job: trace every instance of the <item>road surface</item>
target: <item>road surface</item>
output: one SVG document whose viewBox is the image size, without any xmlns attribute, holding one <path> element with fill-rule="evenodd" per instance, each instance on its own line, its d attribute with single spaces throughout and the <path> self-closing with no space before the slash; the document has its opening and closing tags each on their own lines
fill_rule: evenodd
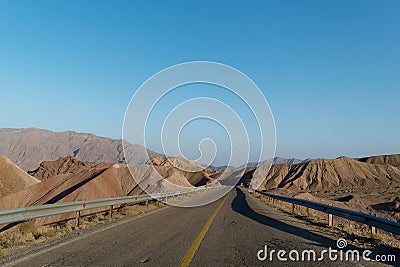
<svg viewBox="0 0 400 267">
<path fill-rule="evenodd" d="M 107 226 L 61 242 L 53 247 L 42 249 L 14 261 L 6 263 L 5 266 L 157 266 L 311 266 L 377 266 L 375 262 L 360 262 L 330 261 L 327 255 L 323 262 L 279 261 L 275 253 L 272 260 L 259 261 L 256 254 L 267 246 L 267 255 L 272 250 L 298 251 L 301 257 L 302 251 L 314 249 L 318 258 L 321 251 L 330 247 L 337 249 L 335 237 L 330 237 L 325 228 L 313 225 L 287 214 L 278 211 L 252 195 L 243 190 L 236 188 L 225 197 L 211 204 L 196 208 L 164 207 L 140 216 L 132 217 L 125 220 L 114 222 Z M 266 254 L 262 251 L 258 254 L 261 258 Z"/>
</svg>

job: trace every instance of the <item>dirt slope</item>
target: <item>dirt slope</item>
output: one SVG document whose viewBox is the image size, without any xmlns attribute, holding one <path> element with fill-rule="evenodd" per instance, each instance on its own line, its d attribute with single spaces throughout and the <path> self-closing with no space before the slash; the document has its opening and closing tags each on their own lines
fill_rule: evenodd
<svg viewBox="0 0 400 267">
<path fill-rule="evenodd" d="M 21 169 L 15 164 L 10 160 L 4 157 L 0 156 L 0 197 L 17 192 L 34 185 L 41 181 L 29 175 Z"/>
</svg>

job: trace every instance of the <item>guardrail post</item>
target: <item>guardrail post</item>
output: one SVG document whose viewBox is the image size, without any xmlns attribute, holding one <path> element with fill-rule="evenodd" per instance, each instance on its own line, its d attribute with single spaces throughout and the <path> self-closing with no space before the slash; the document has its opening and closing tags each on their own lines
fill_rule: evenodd
<svg viewBox="0 0 400 267">
<path fill-rule="evenodd" d="M 333 226 L 333 215 L 332 214 L 328 214 L 328 226 L 331 227 Z"/>
<path fill-rule="evenodd" d="M 308 218 L 309 214 L 309 207 L 305 207 L 305 214 Z"/>
<path fill-rule="evenodd" d="M 113 205 L 110 205 L 109 210 L 109 218 L 112 219 L 113 211 Z"/>
<path fill-rule="evenodd" d="M 291 203 L 291 213 L 294 214 L 295 212 L 295 204 L 293 203 Z"/>
<path fill-rule="evenodd" d="M 146 207 L 147 209 L 149 205 L 149 201 L 147 200 L 146 200 Z"/>
<path fill-rule="evenodd" d="M 377 230 L 375 226 L 371 226 L 371 237 L 376 237 L 377 235 Z"/>
<path fill-rule="evenodd" d="M 75 221 L 75 228 L 79 227 L 80 219 L 80 211 L 78 211 L 76 212 Z"/>
<path fill-rule="evenodd" d="M 275 202 L 275 199 L 273 197 L 272 199 L 272 204 L 276 203 Z"/>
</svg>

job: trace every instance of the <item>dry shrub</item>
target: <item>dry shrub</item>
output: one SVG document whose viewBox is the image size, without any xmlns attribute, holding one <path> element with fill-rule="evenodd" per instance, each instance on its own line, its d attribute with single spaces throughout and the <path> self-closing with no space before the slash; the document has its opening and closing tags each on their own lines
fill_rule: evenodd
<svg viewBox="0 0 400 267">
<path fill-rule="evenodd" d="M 31 234 L 37 230 L 37 227 L 33 221 L 32 220 L 30 221 L 26 221 L 18 225 L 18 230 L 21 235 L 25 236 L 29 234 Z"/>
<path fill-rule="evenodd" d="M 157 204 L 153 203 L 149 203 L 147 208 L 146 204 L 141 204 L 129 205 L 122 207 L 119 211 L 120 214 L 124 216 L 127 216 L 140 214 L 146 211 L 155 209 L 155 208 L 163 206 L 165 204 L 159 203 Z"/>
<path fill-rule="evenodd" d="M 8 251 L 4 248 L 1 246 L 0 247 L 0 259 L 8 256 Z"/>
</svg>

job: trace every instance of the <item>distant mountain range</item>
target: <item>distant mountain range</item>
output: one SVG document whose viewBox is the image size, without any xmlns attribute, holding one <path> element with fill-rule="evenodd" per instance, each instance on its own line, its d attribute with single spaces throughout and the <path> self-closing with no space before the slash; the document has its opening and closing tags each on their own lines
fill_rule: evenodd
<svg viewBox="0 0 400 267">
<path fill-rule="evenodd" d="M 257 162 L 251 162 L 247 164 L 242 165 L 238 167 L 230 166 L 211 166 L 207 167 L 209 168 L 216 171 L 231 170 L 239 170 L 243 169 L 247 167 L 255 167 L 266 164 L 272 161 L 268 160 L 263 160 L 265 161 Z M 308 162 L 310 159 L 301 160 L 301 159 L 292 158 L 274 157 L 272 164 L 297 164 L 305 162 Z"/>
<path fill-rule="evenodd" d="M 125 163 L 121 139 L 113 139 L 102 137 L 87 133 L 78 133 L 73 131 L 55 132 L 48 130 L 33 128 L 14 129 L 12 128 L 0 128 L 0 155 L 7 157 L 25 171 L 33 171 L 44 161 L 52 161 L 64 157 L 71 156 L 83 162 L 102 163 L 100 162 L 117 163 Z M 130 153 L 130 162 L 134 161 L 139 164 L 146 163 L 147 158 L 142 158 L 145 148 L 139 145 L 130 145 L 128 150 Z M 272 164 L 295 164 L 309 161 L 292 158 L 288 159 L 279 157 L 275 157 Z M 244 165 L 239 167 L 225 166 L 217 167 L 211 166 L 207 167 L 214 170 L 237 170 L 242 169 L 247 166 Z M 155 158 L 162 155 L 147 149 L 150 158 Z M 248 167 L 253 167 L 266 163 L 266 161 L 258 163 L 254 162 L 247 164 Z"/>
<path fill-rule="evenodd" d="M 77 133 L 72 131 L 56 132 L 35 128 L 14 129 L 8 128 L 0 128 L 0 155 L 7 157 L 25 171 L 37 169 L 41 162 L 56 160 L 61 157 L 72 156 L 82 161 L 96 163 L 104 162 L 115 163 L 124 163 L 125 161 L 122 145 L 122 141 L 98 136 L 86 133 Z M 139 145 L 129 145 L 130 160 L 140 163 L 144 163 L 148 158 L 142 158 L 145 148 Z M 150 150 L 147 151 L 150 157 L 156 157 L 160 155 Z"/>
</svg>

